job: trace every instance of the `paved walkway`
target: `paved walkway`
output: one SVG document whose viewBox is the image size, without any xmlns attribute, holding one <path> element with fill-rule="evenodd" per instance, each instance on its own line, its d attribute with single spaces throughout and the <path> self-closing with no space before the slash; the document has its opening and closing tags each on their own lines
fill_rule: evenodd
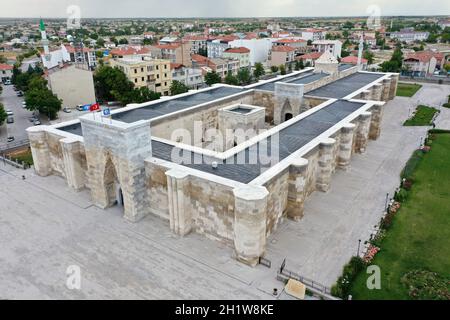
<svg viewBox="0 0 450 320">
<path fill-rule="evenodd" d="M 0 164 L 0 299 L 236 299 L 272 299 L 272 291 L 276 286 L 281 292 L 282 286 L 276 279 L 276 269 L 285 257 L 289 269 L 330 286 L 340 274 L 342 266 L 356 253 L 358 239 L 367 239 L 371 228 L 379 221 L 387 192 L 392 193 L 399 183 L 399 172 L 426 132 L 426 128 L 405 128 L 400 125 L 408 117 L 413 101 L 398 97 L 387 106 L 383 124 L 383 133 L 379 140 L 371 142 L 366 155 L 355 155 L 349 172 L 338 171 L 333 178 L 331 191 L 327 194 L 314 193 L 307 203 L 305 218 L 300 222 L 285 221 L 269 239 L 267 256 L 272 262 L 271 270 L 262 266 L 250 268 L 233 259 L 233 249 L 195 234 L 180 238 L 171 233 L 167 222 L 151 216 L 136 224 L 129 224 L 123 220 L 119 208 L 101 210 L 91 205 L 88 192 L 73 193 L 61 178 L 55 177 L 40 178 L 29 170 L 25 172 L 26 180 L 22 180 L 23 171 Z M 69 265 L 81 266 L 82 279 L 80 292 L 66 289 L 66 270 Z M 425 90 L 417 95 L 427 101 Z M 442 124 L 450 119 L 442 116 Z M 280 299 L 288 298 L 285 294 L 281 294 Z M 437 94 L 433 89 L 432 100 Z"/>
<path fill-rule="evenodd" d="M 440 106 L 450 91 L 450 86 L 426 84 L 412 99 L 398 97 L 386 105 L 380 138 L 376 141 L 371 141 L 364 155 L 355 155 L 347 172 L 337 171 L 332 180 L 331 189 L 328 193 L 315 192 L 306 202 L 304 219 L 298 223 L 287 221 L 270 237 L 268 249 L 268 258 L 278 264 L 285 258 L 290 269 L 328 286 L 334 284 L 341 272 L 343 266 L 357 253 L 359 238 L 363 241 L 368 240 L 374 226 L 380 221 L 385 205 L 387 192 L 391 197 L 398 186 L 400 173 L 413 151 L 419 147 L 421 141 L 426 135 L 428 127 L 402 127 L 403 122 L 410 116 L 418 103 Z M 442 112 L 439 118 L 438 127 L 450 122 L 450 113 Z"/>
</svg>

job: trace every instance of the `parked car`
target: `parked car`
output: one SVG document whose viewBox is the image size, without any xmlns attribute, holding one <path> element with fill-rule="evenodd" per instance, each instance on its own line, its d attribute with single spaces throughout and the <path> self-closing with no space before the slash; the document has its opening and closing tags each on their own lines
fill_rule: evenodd
<svg viewBox="0 0 450 320">
<path fill-rule="evenodd" d="M 29 118 L 29 121 L 33 123 L 38 120 L 40 120 L 35 116 L 31 116 L 33 117 Z"/>
<path fill-rule="evenodd" d="M 69 108 L 65 107 L 64 109 L 63 107 L 63 112 L 66 113 L 71 113 L 71 110 Z"/>
<path fill-rule="evenodd" d="M 15 114 L 11 111 L 13 110 L 8 109 L 6 110 L 7 116 L 12 116 Z"/>
<path fill-rule="evenodd" d="M 9 79 L 5 81 L 4 84 L 7 85 L 11 85 L 11 83 L 12 85 L 11 80 L 9 80 Z"/>
<path fill-rule="evenodd" d="M 13 142 L 15 140 L 14 136 L 10 136 L 7 138 L 7 142 Z"/>
<path fill-rule="evenodd" d="M 14 117 L 12 116 L 8 116 L 7 119 L 7 123 L 9 124 L 14 123 Z"/>
<path fill-rule="evenodd" d="M 25 101 L 22 102 L 22 106 L 25 110 L 27 106 L 27 105 Z"/>
<path fill-rule="evenodd" d="M 36 120 L 36 122 L 35 120 L 33 124 L 36 126 L 41 125 L 41 122 L 38 120 Z"/>
<path fill-rule="evenodd" d="M 23 97 L 24 95 L 22 91 L 18 91 L 17 94 L 18 97 Z"/>
<path fill-rule="evenodd" d="M 83 105 L 78 105 L 76 108 L 76 110 L 80 111 L 84 111 Z"/>
</svg>

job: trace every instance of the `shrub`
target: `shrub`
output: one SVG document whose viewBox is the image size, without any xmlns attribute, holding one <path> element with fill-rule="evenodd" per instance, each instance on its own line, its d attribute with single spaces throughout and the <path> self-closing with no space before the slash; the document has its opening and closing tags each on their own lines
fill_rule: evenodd
<svg viewBox="0 0 450 320">
<path fill-rule="evenodd" d="M 415 270 L 406 274 L 402 277 L 401 281 L 408 289 L 409 295 L 412 299 L 417 300 L 450 300 L 450 278 L 446 278 L 436 273 L 428 271 L 422 270 Z"/>
<path fill-rule="evenodd" d="M 448 103 L 443 104 L 443 107 L 448 108 L 450 108 L 450 102 Z"/>
<path fill-rule="evenodd" d="M 336 284 L 332 286 L 331 290 L 331 294 L 334 296 L 339 297 L 346 300 L 350 292 L 350 288 L 352 283 L 360 271 L 361 272 L 366 266 L 363 260 L 359 257 L 353 257 L 348 264 L 344 266 L 342 276 L 337 280 Z"/>
<path fill-rule="evenodd" d="M 414 182 L 410 179 L 406 179 L 403 183 L 402 186 L 406 191 L 410 191 L 412 187 L 413 183 Z"/>
<path fill-rule="evenodd" d="M 395 194 L 394 199 L 395 200 L 401 203 L 405 202 L 407 200 L 408 196 L 408 191 L 406 189 L 402 188 L 400 188 L 400 190 Z"/>
</svg>

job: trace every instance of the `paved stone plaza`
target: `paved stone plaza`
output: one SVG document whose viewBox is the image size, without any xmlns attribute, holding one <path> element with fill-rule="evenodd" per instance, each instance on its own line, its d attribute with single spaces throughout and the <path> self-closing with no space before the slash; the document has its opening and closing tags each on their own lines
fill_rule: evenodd
<svg viewBox="0 0 450 320">
<path fill-rule="evenodd" d="M 337 279 L 342 267 L 357 250 L 358 239 L 367 239 L 371 229 L 379 220 L 384 206 L 386 193 L 392 194 L 399 182 L 399 172 L 426 132 L 427 128 L 408 128 L 400 126 L 417 102 L 436 105 L 450 93 L 450 86 L 425 85 L 413 99 L 398 98 L 388 103 L 385 109 L 380 139 L 370 142 L 366 154 L 354 156 L 347 172 L 337 171 L 334 175 L 329 193 L 314 193 L 305 204 L 305 214 L 300 224 L 286 219 L 269 238 L 266 257 L 272 261 L 271 270 L 261 266 L 251 268 L 234 260 L 232 248 L 194 233 L 182 238 L 172 233 L 166 221 L 150 214 L 136 225 L 122 219 L 123 211 L 117 207 L 101 210 L 90 203 L 88 190 L 75 194 L 61 178 L 53 176 L 42 178 L 30 170 L 23 172 L 0 164 L 0 200 L 2 204 L 0 222 L 0 299 L 97 299 L 271 299 L 273 287 L 281 288 L 281 283 L 276 281 L 276 269 L 285 257 L 289 269 L 329 286 Z M 80 265 L 82 274 L 81 291 L 71 291 L 66 288 L 66 268 L 71 265 Z M 449 125 L 450 115 L 445 109 L 436 121 L 439 127 Z M 22 180 L 21 175 L 26 174 L 26 180 Z"/>
</svg>

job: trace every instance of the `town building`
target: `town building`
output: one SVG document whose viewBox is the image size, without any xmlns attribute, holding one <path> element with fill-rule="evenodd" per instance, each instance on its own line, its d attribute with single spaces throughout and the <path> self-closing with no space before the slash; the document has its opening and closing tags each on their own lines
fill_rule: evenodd
<svg viewBox="0 0 450 320">
<path fill-rule="evenodd" d="M 238 60 L 240 64 L 240 68 L 249 68 L 251 67 L 250 58 L 250 51 L 248 48 L 242 47 L 236 47 L 234 48 L 230 48 L 226 49 L 222 55 L 223 58 L 225 59 Z"/>
<path fill-rule="evenodd" d="M 165 44 L 161 44 L 154 46 L 155 50 L 160 51 L 155 54 L 162 59 L 168 60 L 172 63 L 182 64 L 186 66 L 190 66 L 192 65 L 190 57 L 191 53 L 191 44 L 188 42 L 175 42 L 177 43 Z"/>
<path fill-rule="evenodd" d="M 180 64 L 171 63 L 172 79 L 174 81 L 178 81 L 182 83 L 191 89 L 198 89 L 204 86 L 203 73 L 200 68 L 192 68 L 186 67 Z"/>
<path fill-rule="evenodd" d="M 70 61 L 74 63 L 76 63 L 87 64 L 91 70 L 94 70 L 97 66 L 97 58 L 95 50 L 91 48 L 87 48 L 83 46 L 77 50 L 76 48 L 72 46 L 66 45 L 65 47 L 67 51 L 70 56 Z"/>
<path fill-rule="evenodd" d="M 283 39 L 278 39 L 274 41 L 273 40 L 273 45 L 276 46 L 289 46 L 295 48 L 297 53 L 305 53 L 307 50 L 307 41 L 302 39 L 288 38 L 281 38 Z"/>
<path fill-rule="evenodd" d="M 301 31 L 301 35 L 302 39 L 309 41 L 309 40 L 312 41 L 325 40 L 327 31 L 320 29 L 309 28 Z"/>
<path fill-rule="evenodd" d="M 286 66 L 294 62 L 295 62 L 296 53 L 296 49 L 292 47 L 288 46 L 273 46 L 269 56 L 268 65 L 272 67 L 272 66 L 276 66 L 278 67 L 282 65 Z"/>
<path fill-rule="evenodd" d="M 172 83 L 172 74 L 169 60 L 157 59 L 153 59 L 148 56 L 140 56 L 140 57 L 116 59 L 112 59 L 109 64 L 113 67 L 116 67 L 123 71 L 127 77 L 137 88 L 146 87 L 155 92 L 159 93 L 164 96 L 170 95 L 170 87 Z"/>
<path fill-rule="evenodd" d="M 122 46 L 124 47 L 119 47 L 112 50 L 111 49 L 110 55 L 111 53 L 112 58 L 116 59 L 119 58 L 125 58 L 127 59 L 137 57 L 135 56 L 147 55 L 150 53 L 150 49 L 145 47 L 137 46 Z"/>
<path fill-rule="evenodd" d="M 436 56 L 442 56 L 430 51 L 421 51 L 407 54 L 404 58 L 403 62 L 403 66 L 402 75 L 410 76 L 423 77 L 431 76 L 436 70 L 438 63 Z"/>
<path fill-rule="evenodd" d="M 13 67 L 12 65 L 0 63 L 0 81 L 4 83 L 8 80 L 11 80 L 13 72 Z"/>
<path fill-rule="evenodd" d="M 216 58 L 209 58 L 199 55 L 192 55 L 192 62 L 194 68 L 200 68 L 203 70 L 203 74 L 210 72 L 215 72 L 219 74 L 222 80 L 229 74 L 236 75 L 240 69 L 240 65 L 239 60 L 228 59 Z"/>
<path fill-rule="evenodd" d="M 223 54 L 223 52 L 231 46 L 230 43 L 231 42 L 235 40 L 239 40 L 239 38 L 235 36 L 223 36 L 225 37 L 221 37 L 214 39 L 209 39 L 207 42 L 208 58 L 221 58 Z"/>
<path fill-rule="evenodd" d="M 198 54 L 202 51 L 206 53 L 207 49 L 207 43 L 208 37 L 203 35 L 189 35 L 184 37 L 182 41 L 185 42 L 189 42 L 191 45 L 191 53 L 194 54 Z"/>
<path fill-rule="evenodd" d="M 268 59 L 270 51 L 272 47 L 272 41 L 268 38 L 264 38 L 260 39 L 240 39 L 229 42 L 229 46 L 233 48 L 240 47 L 244 47 L 250 49 L 250 63 L 252 67 L 257 63 L 265 63 Z"/>
<path fill-rule="evenodd" d="M 410 28 L 406 29 L 403 29 L 398 32 L 394 32 L 390 33 L 390 38 L 393 39 L 403 42 L 409 43 L 419 41 L 424 41 L 428 39 L 430 34 L 429 32 L 419 31 L 414 31 L 414 29 Z"/>
<path fill-rule="evenodd" d="M 348 56 L 343 58 L 339 61 L 343 64 L 355 65 L 355 67 L 358 63 L 358 57 L 356 56 Z M 368 65 L 368 60 L 364 58 L 362 58 L 361 61 L 361 66 L 362 70 L 366 70 Z"/>
<path fill-rule="evenodd" d="M 74 108 L 80 105 L 92 104 L 96 103 L 95 88 L 94 89 L 93 73 L 88 68 L 84 68 L 73 64 L 66 64 L 64 65 L 45 70 L 45 75 L 50 89 L 63 103 L 63 107 Z"/>
<path fill-rule="evenodd" d="M 328 52 L 332 54 L 335 58 L 339 58 L 341 57 L 342 47 L 342 42 L 338 40 L 317 40 L 312 43 L 314 51 L 323 53 Z"/>
<path fill-rule="evenodd" d="M 314 67 L 315 63 L 315 61 L 324 53 L 320 52 L 310 52 L 312 53 L 307 53 L 303 55 L 299 56 L 298 55 L 295 59 L 299 61 L 303 61 L 304 66 L 307 66 Z"/>
</svg>

